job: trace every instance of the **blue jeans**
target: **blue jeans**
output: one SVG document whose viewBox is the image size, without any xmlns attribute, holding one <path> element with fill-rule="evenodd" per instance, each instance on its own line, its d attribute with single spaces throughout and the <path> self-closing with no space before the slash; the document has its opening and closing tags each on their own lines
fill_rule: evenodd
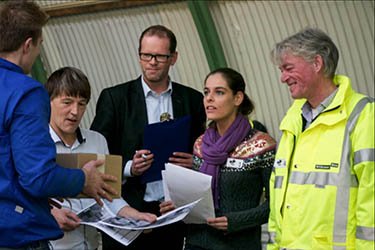
<svg viewBox="0 0 375 250">
<path fill-rule="evenodd" d="M 17 248 L 8 248 L 0 247 L 0 250 L 50 250 L 49 242 L 45 240 L 41 241 L 39 241 L 31 243 L 30 244 L 23 247 Z"/>
</svg>

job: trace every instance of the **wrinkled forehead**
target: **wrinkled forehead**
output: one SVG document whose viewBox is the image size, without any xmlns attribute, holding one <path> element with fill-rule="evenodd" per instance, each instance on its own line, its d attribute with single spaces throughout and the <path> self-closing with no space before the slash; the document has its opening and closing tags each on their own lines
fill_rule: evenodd
<svg viewBox="0 0 375 250">
<path fill-rule="evenodd" d="M 297 61 L 302 59 L 303 60 L 309 62 L 308 57 L 307 55 L 306 55 L 302 52 L 296 49 L 294 49 L 287 47 L 285 47 L 281 49 L 275 54 L 273 59 L 275 64 L 281 66 L 289 63 L 292 61 Z"/>
</svg>

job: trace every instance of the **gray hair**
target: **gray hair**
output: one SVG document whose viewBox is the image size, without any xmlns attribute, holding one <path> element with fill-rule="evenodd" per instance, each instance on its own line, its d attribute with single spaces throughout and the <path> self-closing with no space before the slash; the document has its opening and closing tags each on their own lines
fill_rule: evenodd
<svg viewBox="0 0 375 250">
<path fill-rule="evenodd" d="M 292 55 L 297 56 L 304 58 L 307 62 L 312 63 L 316 55 L 320 55 L 323 60 L 323 74 L 327 77 L 333 78 L 337 67 L 339 57 L 339 53 L 337 48 L 331 39 L 326 33 L 319 29 L 315 28 L 306 28 L 301 31 L 291 36 L 276 44 L 271 53 L 271 58 L 274 64 L 280 65 L 282 63 L 283 57 L 286 52 L 292 53 Z"/>
</svg>

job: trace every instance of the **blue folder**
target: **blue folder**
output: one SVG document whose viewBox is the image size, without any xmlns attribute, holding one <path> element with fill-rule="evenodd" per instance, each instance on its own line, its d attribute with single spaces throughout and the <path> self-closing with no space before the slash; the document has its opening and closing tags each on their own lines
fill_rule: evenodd
<svg viewBox="0 0 375 250">
<path fill-rule="evenodd" d="M 150 168 L 143 173 L 141 177 L 141 183 L 143 184 L 163 179 L 160 172 L 165 169 L 165 165 L 164 165 L 173 154 L 173 152 L 189 152 L 189 146 L 191 119 L 190 115 L 173 120 L 146 125 L 144 130 L 143 149 L 149 149 L 154 155 L 154 160 Z"/>
</svg>

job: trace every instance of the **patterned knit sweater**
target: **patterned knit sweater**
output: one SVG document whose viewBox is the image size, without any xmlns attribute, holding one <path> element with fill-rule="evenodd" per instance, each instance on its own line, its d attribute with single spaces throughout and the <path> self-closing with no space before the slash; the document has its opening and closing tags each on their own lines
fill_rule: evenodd
<svg viewBox="0 0 375 250">
<path fill-rule="evenodd" d="M 219 209 L 215 211 L 217 217 L 226 216 L 228 220 L 228 231 L 218 230 L 205 224 L 189 224 L 187 233 L 186 244 L 186 248 L 190 248 L 197 247 L 205 249 L 220 250 L 226 250 L 230 249 L 237 250 L 261 250 L 261 245 L 260 241 L 261 235 L 261 224 L 266 223 L 268 219 L 269 211 L 269 179 L 274 160 L 276 144 L 273 138 L 267 134 L 254 129 L 250 129 L 249 133 L 237 147 L 230 153 L 229 158 L 243 160 L 241 168 L 234 168 L 224 164 L 220 167 L 219 178 Z M 196 141 L 194 147 L 193 161 L 195 170 L 199 170 L 203 162 L 202 151 L 202 135 Z M 260 203 L 263 192 L 265 189 L 265 196 L 262 202 Z"/>
</svg>

